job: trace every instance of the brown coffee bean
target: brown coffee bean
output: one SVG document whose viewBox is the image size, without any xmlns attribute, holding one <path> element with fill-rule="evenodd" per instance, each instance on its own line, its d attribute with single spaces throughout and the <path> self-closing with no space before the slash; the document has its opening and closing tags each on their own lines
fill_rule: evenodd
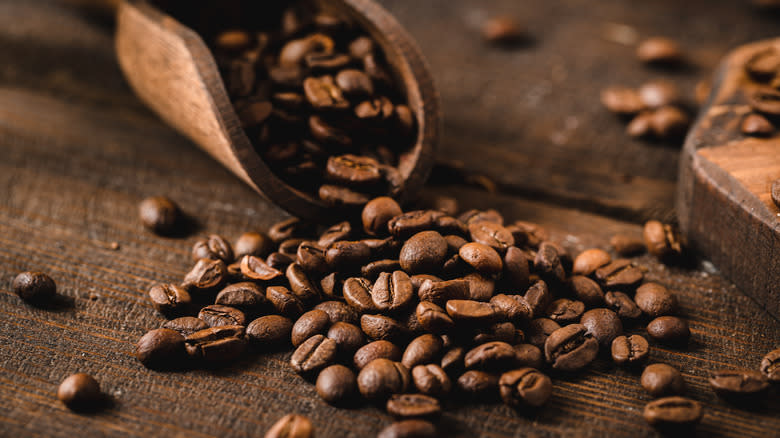
<svg viewBox="0 0 780 438">
<path fill-rule="evenodd" d="M 597 340 L 602 351 L 609 351 L 614 339 L 622 334 L 623 330 L 622 322 L 616 313 L 608 309 L 602 308 L 598 308 L 587 311 L 583 314 L 579 323 L 586 327 L 589 333 Z"/>
<path fill-rule="evenodd" d="M 361 36 L 352 41 L 349 45 L 349 52 L 352 57 L 359 60 L 368 55 L 373 53 L 375 48 L 375 44 L 371 38 L 365 36 Z"/>
<path fill-rule="evenodd" d="M 303 374 L 316 372 L 332 364 L 335 362 L 337 353 L 337 345 L 335 341 L 326 337 L 321 334 L 317 334 L 304 341 L 294 352 L 290 360 L 290 364 L 297 373 Z"/>
<path fill-rule="evenodd" d="M 234 245 L 234 250 L 236 258 L 239 259 L 246 255 L 252 255 L 258 257 L 265 257 L 271 252 L 273 247 L 272 242 L 268 236 L 260 232 L 246 232 L 240 236 Z"/>
<path fill-rule="evenodd" d="M 49 304 L 56 295 L 56 284 L 47 274 L 40 272 L 22 272 L 15 277 L 12 283 L 13 291 L 21 298 L 27 302 L 38 305 L 44 305 Z"/>
<path fill-rule="evenodd" d="M 381 400 L 389 398 L 391 395 L 405 392 L 411 380 L 409 370 L 400 363 L 383 358 L 379 358 L 372 361 L 362 368 L 358 376 L 358 388 L 363 397 L 370 400 Z"/>
<path fill-rule="evenodd" d="M 184 278 L 182 286 L 191 293 L 206 293 L 217 289 L 225 282 L 227 275 L 227 268 L 224 262 L 220 260 L 200 259 L 191 270 Z"/>
<path fill-rule="evenodd" d="M 475 221 L 473 217 L 468 224 L 468 230 L 473 241 L 491 247 L 499 253 L 504 254 L 509 247 L 513 246 L 515 242 L 513 234 L 499 223 L 486 220 L 481 220 Z"/>
<path fill-rule="evenodd" d="M 443 370 L 449 375 L 454 375 L 460 372 L 464 369 L 464 364 L 465 350 L 461 347 L 452 347 L 445 352 L 440 363 Z"/>
<path fill-rule="evenodd" d="M 416 210 L 396 216 L 389 220 L 387 224 L 389 232 L 396 238 L 405 239 L 420 232 L 434 229 L 436 225 L 436 220 L 444 214 L 440 212 L 431 210 Z"/>
<path fill-rule="evenodd" d="M 534 283 L 526 292 L 524 296 L 525 300 L 531 307 L 534 317 L 538 318 L 544 315 L 552 301 L 552 296 L 547 285 L 544 281 L 540 280 Z"/>
<path fill-rule="evenodd" d="M 79 411 L 93 408 L 104 399 L 100 389 L 100 385 L 94 377 L 84 373 L 76 373 L 64 379 L 58 388 L 57 395 L 58 399 L 66 405 L 69 409 Z"/>
<path fill-rule="evenodd" d="M 751 370 L 720 370 L 712 373 L 709 382 L 714 391 L 720 396 L 726 398 L 733 397 L 737 398 L 750 395 L 755 396 L 766 391 L 769 387 L 769 382 L 764 375 L 757 371 Z"/>
<path fill-rule="evenodd" d="M 256 319 L 249 324 L 246 329 L 246 335 L 248 339 L 262 346 L 276 346 L 285 345 L 290 342 L 293 325 L 293 321 L 288 318 L 278 315 L 268 315 Z"/>
<path fill-rule="evenodd" d="M 499 384 L 501 397 L 506 404 L 513 407 L 520 407 L 525 406 L 538 407 L 544 405 L 548 401 L 552 394 L 552 383 L 549 377 L 543 374 L 534 368 L 526 367 L 506 372 L 500 376 Z"/>
<path fill-rule="evenodd" d="M 643 111 L 632 119 L 626 127 L 625 131 L 630 137 L 641 138 L 651 137 L 654 133 L 654 129 L 653 125 L 654 121 L 654 111 Z"/>
<path fill-rule="evenodd" d="M 316 283 L 310 280 L 310 277 L 306 273 L 302 266 L 296 263 L 294 263 L 289 265 L 286 270 L 285 275 L 290 285 L 290 288 L 295 295 L 304 303 L 311 303 L 319 301 L 321 295 Z"/>
<path fill-rule="evenodd" d="M 412 368 L 412 377 L 417 390 L 426 395 L 436 397 L 442 397 L 448 395 L 451 390 L 451 382 L 449 377 L 443 368 L 436 364 L 428 364 L 424 365 L 418 365 Z"/>
<path fill-rule="evenodd" d="M 646 367 L 641 376 L 640 383 L 645 390 L 654 397 L 682 394 L 685 390 L 685 382 L 680 372 L 675 368 L 669 365 L 659 363 L 657 364 L 652 364 Z"/>
<path fill-rule="evenodd" d="M 755 80 L 759 82 L 767 82 L 774 78 L 780 70 L 780 55 L 774 47 L 772 47 L 756 52 L 745 64 L 745 71 Z"/>
<path fill-rule="evenodd" d="M 509 295 L 500 294 L 493 296 L 490 300 L 490 304 L 501 312 L 506 319 L 512 323 L 519 324 L 530 321 L 532 315 L 532 311 L 530 306 L 522 296 L 518 295 Z"/>
<path fill-rule="evenodd" d="M 328 123 L 321 117 L 317 115 L 313 115 L 309 117 L 308 122 L 309 130 L 312 137 L 316 140 L 328 146 L 340 149 L 352 147 L 352 140 L 347 131 L 338 128 Z"/>
<path fill-rule="evenodd" d="M 646 405 L 643 411 L 643 416 L 648 423 L 656 427 L 666 428 L 671 427 L 681 428 L 691 426 L 697 424 L 701 419 L 703 415 L 701 405 L 696 401 L 681 397 L 674 396 L 659 399 L 651 402 Z"/>
<path fill-rule="evenodd" d="M 316 243 L 314 242 L 304 241 L 298 246 L 296 254 L 296 261 L 306 273 L 321 274 L 326 272 L 328 267 L 325 257 L 325 250 Z"/>
<path fill-rule="evenodd" d="M 596 282 L 585 276 L 576 275 L 571 277 L 570 282 L 572 291 L 578 300 L 583 302 L 587 306 L 597 306 L 604 305 L 605 301 L 604 293 L 601 288 Z"/>
<path fill-rule="evenodd" d="M 446 302 L 446 311 L 456 323 L 483 325 L 489 324 L 495 322 L 505 317 L 498 308 L 489 303 L 481 302 L 470 300 L 450 300 Z"/>
<path fill-rule="evenodd" d="M 173 330 L 179 333 L 183 336 L 186 336 L 197 331 L 209 328 L 208 324 L 206 322 L 195 317 L 187 316 L 173 319 L 165 322 L 161 327 Z"/>
<path fill-rule="evenodd" d="M 268 431 L 265 435 L 265 438 L 314 438 L 314 428 L 309 419 L 300 415 L 292 414 L 288 414 L 276 422 Z"/>
<path fill-rule="evenodd" d="M 508 248 L 503 260 L 504 270 L 504 278 L 507 282 L 509 286 L 521 290 L 525 290 L 529 285 L 529 280 L 530 274 L 528 260 L 523 251 L 516 247 L 513 246 Z"/>
<path fill-rule="evenodd" d="M 467 369 L 471 369 L 475 368 L 485 370 L 497 370 L 495 371 L 505 370 L 517 365 L 517 355 L 513 347 L 509 343 L 497 341 L 495 342 L 489 342 L 478 346 L 467 352 L 464 358 L 464 364 Z"/>
<path fill-rule="evenodd" d="M 643 253 L 646 249 L 644 242 L 641 238 L 637 238 L 629 235 L 621 234 L 616 234 L 610 240 L 610 244 L 618 255 L 625 257 L 636 255 Z"/>
<path fill-rule="evenodd" d="M 312 225 L 297 218 L 290 218 L 285 220 L 278 222 L 270 227 L 268 231 L 268 237 L 270 237 L 274 243 L 278 244 L 287 239 L 298 237 L 303 237 L 310 234 L 313 229 Z"/>
<path fill-rule="evenodd" d="M 359 314 L 353 309 L 344 303 L 339 301 L 325 301 L 315 306 L 316 309 L 325 311 L 328 315 L 331 322 L 335 324 L 337 322 L 344 322 L 352 324 L 357 324 L 359 321 Z"/>
<path fill-rule="evenodd" d="M 210 305 L 201 309 L 198 315 L 198 318 L 206 322 L 210 327 L 229 326 L 237 325 L 242 326 L 246 325 L 246 318 L 243 312 L 235 308 L 221 305 Z"/>
<path fill-rule="evenodd" d="M 265 261 L 265 262 L 269 268 L 274 269 L 280 272 L 280 274 L 291 264 L 295 262 L 295 260 L 292 256 L 278 252 L 274 252 L 269 254 Z M 274 273 L 277 279 L 279 276 Z"/>
<path fill-rule="evenodd" d="M 148 332 L 138 340 L 136 347 L 135 354 L 138 361 L 142 363 L 145 367 L 153 369 L 169 369 L 177 367 L 185 356 L 184 342 L 184 338 L 179 332 L 165 328 L 160 328 Z"/>
<path fill-rule="evenodd" d="M 629 296 L 622 292 L 607 292 L 605 295 L 605 300 L 607 307 L 616 312 L 619 317 L 623 319 L 634 320 L 638 318 L 642 315 L 642 312 L 636 304 Z"/>
<path fill-rule="evenodd" d="M 455 299 L 464 299 L 469 297 L 469 282 L 462 280 L 434 281 L 428 279 L 423 282 L 418 291 L 418 296 L 421 301 L 429 301 L 438 305 L 444 305 L 447 301 Z"/>
<path fill-rule="evenodd" d="M 565 298 L 561 298 L 552 302 L 548 308 L 547 313 L 548 318 L 553 320 L 558 323 L 564 324 L 579 321 L 585 310 L 585 304 L 580 301 L 576 301 Z"/>
<path fill-rule="evenodd" d="M 387 340 L 393 342 L 401 342 L 407 339 L 410 334 L 409 330 L 403 325 L 394 319 L 383 315 L 371 315 L 367 314 L 361 316 L 360 323 L 361 328 L 368 337 L 375 340 Z"/>
<path fill-rule="evenodd" d="M 514 18 L 506 16 L 498 16 L 487 20 L 482 27 L 482 36 L 487 43 L 498 46 L 512 46 L 526 41 L 527 35 L 525 31 L 519 23 Z"/>
<path fill-rule="evenodd" d="M 372 95 L 374 92 L 374 88 L 369 76 L 362 71 L 354 69 L 347 69 L 339 72 L 335 78 L 335 82 L 344 94 L 351 98 L 356 97 L 366 97 Z"/>
<path fill-rule="evenodd" d="M 296 319 L 302 315 L 304 311 L 304 305 L 299 298 L 298 298 L 286 288 L 282 286 L 272 286 L 267 288 L 266 289 L 266 297 L 276 310 L 278 312 L 282 315 L 289 318 Z"/>
<path fill-rule="evenodd" d="M 248 315 L 255 315 L 271 305 L 266 298 L 262 289 L 252 282 L 241 282 L 235 283 L 224 288 L 220 291 L 215 300 L 215 304 L 232 307 L 238 309 Z"/>
<path fill-rule="evenodd" d="M 678 104 L 682 98 L 676 84 L 663 80 L 656 80 L 642 84 L 638 91 L 641 100 L 644 106 L 648 108 L 658 108 L 664 106 Z"/>
<path fill-rule="evenodd" d="M 483 397 L 492 395 L 496 393 L 499 387 L 499 377 L 493 374 L 477 370 L 470 370 L 461 375 L 457 380 L 457 384 L 460 390 L 466 394 L 473 397 Z"/>
<path fill-rule="evenodd" d="M 291 339 L 293 346 L 297 347 L 308 339 L 317 334 L 325 334 L 331 324 L 327 313 L 321 310 L 314 309 L 304 313 L 295 323 L 292 328 L 291 335 Z"/>
<path fill-rule="evenodd" d="M 278 248 L 278 252 L 294 257 L 296 258 L 298 249 L 302 243 L 306 242 L 305 239 L 299 238 L 292 238 L 283 241 L 279 244 Z"/>
<path fill-rule="evenodd" d="M 401 266 L 406 272 L 414 274 L 416 273 L 435 272 L 441 269 L 447 255 L 447 244 L 444 238 L 437 231 L 423 231 L 414 235 L 405 242 L 400 253 L 399 259 Z"/>
<path fill-rule="evenodd" d="M 768 380 L 774 383 L 780 381 L 780 349 L 775 349 L 765 355 L 760 364 L 760 371 Z"/>
<path fill-rule="evenodd" d="M 353 324 L 345 322 L 336 322 L 327 330 L 327 337 L 335 341 L 340 355 L 345 358 L 352 358 L 358 349 L 364 346 L 366 343 L 365 335 L 360 328 Z"/>
<path fill-rule="evenodd" d="M 682 247 L 679 235 L 671 225 L 665 225 L 658 221 L 651 220 L 645 223 L 643 234 L 645 243 L 649 252 L 659 258 L 679 256 L 682 252 Z"/>
<path fill-rule="evenodd" d="M 640 283 L 644 276 L 643 271 L 634 265 L 630 260 L 624 259 L 620 259 L 613 262 L 596 270 L 595 275 L 596 279 L 606 288 L 614 288 L 623 289 L 630 288 Z"/>
<path fill-rule="evenodd" d="M 566 275 L 559 252 L 558 246 L 550 242 L 542 242 L 539 247 L 534 262 L 534 268 L 545 278 L 554 280 L 559 282 L 564 280 Z"/>
<path fill-rule="evenodd" d="M 270 281 L 282 277 L 282 272 L 270 266 L 262 259 L 258 257 L 248 255 L 243 257 L 240 267 L 242 274 L 250 280 L 259 281 Z M 269 258 L 275 254 L 271 254 Z"/>
<path fill-rule="evenodd" d="M 329 75 L 318 77 L 308 77 L 303 82 L 303 87 L 304 93 L 308 101 L 315 110 L 345 110 L 349 108 L 349 101 L 343 96 L 342 91 L 334 81 L 333 77 Z"/>
<path fill-rule="evenodd" d="M 234 260 L 234 254 L 231 246 L 228 241 L 221 236 L 215 234 L 211 234 L 207 238 L 196 241 L 192 248 L 191 254 L 194 261 L 198 261 L 200 259 L 216 259 L 221 260 L 226 263 L 232 263 Z"/>
<path fill-rule="evenodd" d="M 467 275 L 459 279 L 467 282 L 468 292 L 464 298 L 466 298 L 477 301 L 489 301 L 494 294 L 496 285 L 494 280 L 481 274 L 475 272 Z M 452 299 L 458 299 L 456 296 Z"/>
<path fill-rule="evenodd" d="M 241 30 L 227 30 L 229 31 L 224 31 L 217 35 L 214 42 L 215 47 L 220 50 L 238 52 L 248 48 L 251 43 L 250 35 L 246 32 Z"/>
<path fill-rule="evenodd" d="M 519 330 L 510 322 L 500 322 L 484 327 L 475 327 L 471 333 L 470 344 L 473 345 L 478 345 L 490 342 L 495 342 L 497 341 L 509 343 L 522 342 L 524 339 L 524 334 Z"/>
<path fill-rule="evenodd" d="M 500 273 L 503 268 L 503 262 L 501 257 L 496 250 L 489 246 L 481 243 L 473 242 L 462 246 L 459 250 L 459 254 L 462 260 L 466 262 L 478 272 L 487 275 L 494 275 Z"/>
<path fill-rule="evenodd" d="M 519 366 L 540 369 L 544 366 L 544 356 L 540 348 L 531 344 L 518 344 L 513 347 L 515 349 L 517 357 L 517 362 Z"/>
<path fill-rule="evenodd" d="M 771 122 L 761 115 L 754 113 L 752 113 L 745 116 L 740 124 L 740 131 L 746 135 L 760 137 L 768 136 L 774 133 L 775 128 Z"/>
<path fill-rule="evenodd" d="M 687 320 L 672 316 L 661 316 L 651 321 L 647 327 L 647 333 L 655 340 L 663 343 L 672 344 L 678 344 L 687 343 L 690 336 L 690 330 Z"/>
<path fill-rule="evenodd" d="M 562 327 L 553 320 L 546 318 L 536 318 L 531 321 L 526 328 L 525 334 L 529 343 L 538 347 L 539 348 L 544 348 L 545 343 L 550 334 Z"/>
<path fill-rule="evenodd" d="M 634 300 L 639 308 L 647 315 L 652 318 L 675 313 L 677 306 L 677 300 L 674 294 L 665 287 L 657 283 L 645 283 L 637 289 Z"/>
<path fill-rule="evenodd" d="M 645 109 L 645 107 L 638 93 L 635 89 L 622 86 L 611 86 L 602 90 L 600 96 L 601 102 L 607 110 L 619 115 L 634 115 Z"/>
<path fill-rule="evenodd" d="M 683 58 L 683 53 L 678 43 L 668 38 L 662 37 L 651 37 L 641 42 L 637 48 L 636 54 L 639 60 L 647 64 L 678 64 L 682 62 Z"/>
<path fill-rule="evenodd" d="M 331 244 L 326 251 L 326 260 L 330 269 L 340 272 L 351 272 L 360 268 L 371 256 L 370 248 L 363 242 L 357 241 L 338 241 Z"/>
<path fill-rule="evenodd" d="M 780 92 L 770 87 L 759 87 L 747 95 L 748 104 L 757 112 L 773 116 L 780 114 Z"/>
<path fill-rule="evenodd" d="M 197 331 L 185 337 L 185 346 L 188 356 L 196 360 L 212 363 L 222 363 L 234 360 L 241 356 L 245 350 L 246 346 L 246 342 L 243 337 L 245 328 L 242 326 L 219 326 Z"/>
<path fill-rule="evenodd" d="M 374 184 L 380 181 L 382 176 L 378 166 L 378 162 L 372 158 L 348 154 L 346 155 L 329 157 L 326 170 L 328 178 L 337 182 L 348 185 L 367 185 Z"/>
<path fill-rule="evenodd" d="M 362 242 L 369 247 L 372 259 L 385 258 L 390 258 L 397 259 L 402 245 L 401 241 L 393 237 L 388 237 L 383 239 L 363 239 Z"/>
<path fill-rule="evenodd" d="M 388 400 L 386 406 L 388 413 L 397 417 L 408 418 L 420 418 L 437 416 L 441 414 L 441 408 L 437 399 L 423 394 L 393 394 Z"/>
<path fill-rule="evenodd" d="M 554 369 L 564 371 L 574 371 L 582 369 L 593 361 L 598 354 L 599 344 L 597 340 L 588 332 L 586 327 L 580 324 L 572 324 L 561 328 L 552 333 L 546 340 L 544 348 L 547 361 L 551 364 Z"/>
<path fill-rule="evenodd" d="M 384 272 L 380 274 L 370 291 L 371 299 L 375 308 L 381 311 L 394 311 L 407 306 L 412 301 L 413 295 L 413 289 L 411 281 L 408 275 L 404 272 L 399 270 L 392 273 Z"/>
<path fill-rule="evenodd" d="M 454 326 L 454 322 L 446 312 L 440 307 L 430 302 L 424 301 L 419 303 L 416 309 L 416 316 L 419 323 L 425 330 L 439 334 L 449 332 Z"/>
<path fill-rule="evenodd" d="M 500 225 L 504 225 L 504 217 L 496 210 L 492 209 L 484 210 L 471 209 L 462 213 L 457 218 L 468 225 L 479 222 L 489 222 Z"/>
<path fill-rule="evenodd" d="M 345 187 L 327 184 L 325 184 L 319 187 L 318 194 L 319 198 L 326 204 L 332 207 L 341 207 L 354 208 L 361 207 L 367 203 L 370 199 L 367 195 Z"/>
<path fill-rule="evenodd" d="M 334 242 L 342 240 L 346 240 L 352 235 L 352 227 L 348 221 L 343 221 L 332 226 L 325 230 L 320 236 L 319 240 L 317 241 L 317 245 L 322 248 L 326 248 Z"/>
<path fill-rule="evenodd" d="M 401 266 L 399 260 L 387 259 L 377 260 L 369 263 L 361 268 L 361 275 L 366 278 L 374 282 L 380 274 L 385 272 L 390 273 L 401 270 Z"/>
<path fill-rule="evenodd" d="M 333 404 L 338 404 L 350 399 L 354 396 L 357 391 L 357 379 L 355 373 L 350 369 L 342 365 L 332 365 L 324 369 L 320 372 L 316 381 L 316 390 L 319 396 L 328 403 Z"/>
<path fill-rule="evenodd" d="M 159 196 L 144 199 L 138 206 L 139 216 L 142 224 L 150 230 L 156 233 L 165 235 L 175 232 L 179 221 L 180 211 L 177 205 L 173 201 L 165 197 Z"/>
<path fill-rule="evenodd" d="M 355 367 L 359 370 L 375 359 L 387 359 L 394 362 L 400 361 L 403 352 L 394 344 L 388 341 L 382 340 L 371 342 L 358 349 L 355 353 L 353 360 Z"/>
<path fill-rule="evenodd" d="M 427 421 L 419 419 L 410 419 L 407 420 L 396 422 L 384 428 L 377 436 L 377 438 L 434 438 L 438 436 L 435 426 L 431 423 Z"/>
<path fill-rule="evenodd" d="M 343 296 L 347 304 L 359 312 L 374 312 L 378 310 L 372 298 L 371 291 L 372 286 L 370 281 L 364 278 L 358 277 L 348 278 L 344 283 L 343 288 Z"/>
<path fill-rule="evenodd" d="M 598 269 L 609 264 L 611 261 L 611 256 L 604 250 L 594 248 L 582 252 L 575 258 L 573 266 L 573 273 L 579 275 L 588 276 L 594 273 Z"/>
<path fill-rule="evenodd" d="M 652 112 L 650 122 L 653 134 L 657 137 L 663 139 L 675 139 L 683 137 L 686 133 L 687 129 L 690 124 L 690 119 L 684 111 L 675 106 L 664 106 Z"/>
<path fill-rule="evenodd" d="M 628 365 L 636 365 L 644 363 L 649 357 L 650 349 L 649 345 L 646 339 L 639 335 L 632 335 L 628 336 L 619 336 L 614 339 L 611 345 L 611 355 L 614 362 L 619 365 L 627 364 Z"/>
<path fill-rule="evenodd" d="M 436 362 L 441 354 L 443 347 L 442 341 L 439 336 L 430 334 L 424 334 L 411 341 L 404 352 L 402 358 L 401 363 L 409 369 L 413 369 L 416 365 L 433 363 Z"/>
</svg>

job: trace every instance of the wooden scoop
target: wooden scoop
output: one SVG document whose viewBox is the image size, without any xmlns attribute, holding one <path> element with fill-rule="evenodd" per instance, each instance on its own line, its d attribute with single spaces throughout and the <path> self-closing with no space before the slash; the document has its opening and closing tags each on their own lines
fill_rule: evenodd
<svg viewBox="0 0 780 438">
<path fill-rule="evenodd" d="M 252 146 L 231 103 L 212 54 L 200 36 L 194 31 L 149 3 L 141 0 L 122 0 L 118 4 L 116 46 L 119 63 L 128 81 L 139 97 L 164 120 L 185 135 L 267 199 L 298 217 L 320 221 L 338 216 L 338 212 L 315 197 L 289 186 L 275 175 Z M 440 120 L 438 96 L 434 88 L 429 70 L 419 50 L 409 35 L 387 11 L 371 0 L 320 0 L 321 4 L 329 10 L 355 21 L 379 44 L 408 101 L 408 105 L 417 119 L 418 135 L 408 159 L 402 160 L 398 168 L 405 182 L 399 198 L 415 194 L 425 181 L 433 164 Z"/>
</svg>

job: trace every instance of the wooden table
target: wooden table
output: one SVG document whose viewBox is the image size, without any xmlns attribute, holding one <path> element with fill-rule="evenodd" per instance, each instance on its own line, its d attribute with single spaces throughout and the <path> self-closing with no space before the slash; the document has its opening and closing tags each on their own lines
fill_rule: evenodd
<svg viewBox="0 0 780 438">
<path fill-rule="evenodd" d="M 136 203 L 147 195 L 168 194 L 199 222 L 199 234 L 214 232 L 234 237 L 244 230 L 263 228 L 285 216 L 157 119 L 132 96 L 115 63 L 111 27 L 55 2 L 39 0 L 0 0 L 0 359 L 0 436 L 261 436 L 276 419 L 291 411 L 310 416 L 320 436 L 371 436 L 392 420 L 382 410 L 370 407 L 337 410 L 325 404 L 288 366 L 289 352 L 252 357 L 223 370 L 160 374 L 143 368 L 132 356 L 136 339 L 163 321 L 147 302 L 145 291 L 155 281 L 178 281 L 189 267 L 189 249 L 196 236 L 164 240 L 145 231 L 136 219 Z M 441 155 L 444 164 L 491 176 L 501 189 L 495 194 L 440 181 L 424 195 L 455 194 L 463 207 L 498 207 L 507 217 L 540 222 L 552 230 L 554 238 L 574 251 L 593 246 L 605 247 L 614 232 L 641 233 L 640 225 L 620 220 L 671 219 L 678 145 L 652 144 L 627 139 L 620 124 L 598 105 L 598 90 L 611 83 L 636 85 L 649 78 L 668 77 L 690 90 L 731 46 L 775 34 L 777 20 L 732 1 L 656 1 L 650 2 L 571 0 L 544 1 L 386 0 L 385 4 L 407 25 L 429 59 L 442 95 L 445 118 Z M 692 269 L 665 267 L 646 255 L 636 260 L 648 269 L 647 276 L 676 290 L 694 332 L 690 350 L 680 351 L 654 345 L 651 360 L 672 363 L 683 371 L 691 396 L 703 402 L 706 412 L 699 435 L 770 436 L 780 430 L 778 394 L 749 412 L 719 400 L 706 384 L 710 370 L 727 367 L 756 368 L 763 353 L 780 345 L 780 324 L 718 275 L 707 261 Z M 544 411 L 520 413 L 498 403 L 471 405 L 454 402 L 440 420 L 448 436 L 656 436 L 640 417 L 648 396 L 639 386 L 637 375 L 600 359 L 592 369 L 575 377 L 555 379 L 553 399 Z M 662 33 L 680 39 L 694 63 L 676 74 L 646 70 L 632 57 L 634 46 L 614 42 L 631 38 L 634 31 L 639 37 Z M 60 380 L 78 370 L 97 376 L 113 404 L 95 415 L 70 413 L 55 397 Z M 483 17 L 509 11 L 527 23 L 536 43 L 519 51 L 486 50 L 478 38 L 478 26 Z M 42 310 L 24 304 L 10 290 L 11 279 L 22 270 L 43 270 L 53 275 L 65 300 L 56 310 Z"/>
</svg>

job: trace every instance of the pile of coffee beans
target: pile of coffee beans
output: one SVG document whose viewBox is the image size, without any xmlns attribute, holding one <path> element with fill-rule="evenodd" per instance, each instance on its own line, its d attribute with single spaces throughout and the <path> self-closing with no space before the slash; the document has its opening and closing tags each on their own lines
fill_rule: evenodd
<svg viewBox="0 0 780 438">
<path fill-rule="evenodd" d="M 264 19 L 274 24 L 256 29 L 225 29 L 214 37 L 212 48 L 237 114 L 254 147 L 275 174 L 289 185 L 318 197 L 330 205 L 360 206 L 376 195 L 394 195 L 402 189 L 403 179 L 397 168 L 400 162 L 407 160 L 416 139 L 416 121 L 378 43 L 352 21 L 319 10 L 309 1 L 289 2 L 273 21 L 270 11 Z"/>
<path fill-rule="evenodd" d="M 601 102 L 610 111 L 630 121 L 626 128 L 627 134 L 633 137 L 652 138 L 667 140 L 674 140 L 682 138 L 686 133 L 690 123 L 690 118 L 685 108 L 682 104 L 681 94 L 675 84 L 667 81 L 657 80 L 642 84 L 638 89 L 622 86 L 610 86 L 601 91 Z"/>
</svg>

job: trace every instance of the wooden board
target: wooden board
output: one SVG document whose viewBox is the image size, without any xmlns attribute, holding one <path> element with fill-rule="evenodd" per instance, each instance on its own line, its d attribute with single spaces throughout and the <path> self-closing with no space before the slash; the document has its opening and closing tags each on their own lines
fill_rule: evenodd
<svg viewBox="0 0 780 438">
<path fill-rule="evenodd" d="M 155 281 L 177 281 L 186 272 L 195 235 L 182 239 L 163 239 L 145 232 L 135 219 L 137 202 L 145 196 L 166 193 L 199 221 L 199 233 L 216 232 L 233 238 L 246 229 L 265 228 L 285 214 L 264 201 L 216 162 L 164 125 L 138 102 L 124 83 L 112 53 L 111 28 L 87 21 L 73 11 L 49 2 L 1 0 L 0 5 L 0 225 L 0 368 L 0 436 L 260 436 L 279 416 L 294 411 L 310 416 L 321 436 L 372 436 L 392 419 L 372 406 L 348 410 L 330 408 L 287 365 L 290 352 L 252 357 L 225 370 L 165 374 L 146 370 L 132 356 L 134 342 L 147 330 L 163 322 L 146 300 L 145 291 Z M 720 401 L 707 387 L 707 373 L 721 367 L 756 367 L 765 351 L 780 346 L 780 324 L 705 264 L 695 269 L 669 268 L 644 255 L 636 260 L 648 269 L 648 276 L 678 290 L 683 312 L 692 320 L 693 343 L 689 351 L 654 347 L 651 359 L 676 364 L 685 376 L 692 396 L 704 403 L 707 413 L 698 433 L 702 436 L 768 436 L 780 427 L 777 398 L 750 412 Z M 637 376 L 600 360 L 594 368 L 579 376 L 556 380 L 551 405 L 538 413 L 516 412 L 498 403 L 450 406 L 441 421 L 448 436 L 657 436 L 641 419 L 641 409 L 649 397 L 639 388 Z M 574 250 L 605 245 L 613 232 L 641 233 L 635 224 L 507 195 L 491 195 L 458 186 L 442 186 L 425 192 L 457 195 L 463 207 L 497 207 L 509 217 L 541 222 L 552 230 L 554 239 Z M 114 405 L 94 416 L 70 413 L 55 398 L 56 387 L 63 378 L 78 370 L 96 375 Z M 39 268 L 53 275 L 65 300 L 59 309 L 48 311 L 27 306 L 10 292 L 9 284 L 17 271 Z M 445 127 L 450 143 L 464 130 L 481 139 L 480 132 L 499 132 L 505 119 L 485 120 L 457 129 L 448 121 Z M 411 17 L 411 5 L 388 1 L 421 37 L 424 17 Z M 603 8 L 640 20 L 645 10 L 632 11 L 618 2 L 604 2 Z M 458 104 L 453 83 L 442 86 L 445 105 Z M 438 9 L 446 21 L 468 8 L 458 0 L 454 10 Z M 547 2 L 540 11 L 566 11 L 567 2 Z M 734 14 L 717 13 L 709 24 L 732 20 Z M 616 147 L 622 137 L 616 125 L 608 146 Z M 599 107 L 588 108 L 588 117 L 605 118 Z M 449 72 L 442 63 L 434 69 L 443 79 Z M 437 15 L 420 1 L 420 14 Z M 589 190 L 570 181 L 557 186 Z M 478 169 L 487 165 L 472 159 L 464 161 Z M 480 94 L 472 82 L 463 93 Z M 515 4 L 495 2 L 488 10 Z M 120 250 L 111 251 L 110 242 L 119 242 Z M 461 65 L 461 59 L 451 59 L 450 67 Z M 665 29 L 660 21 L 647 29 Z M 464 152 L 466 142 L 452 148 Z M 529 120 L 537 112 L 526 109 Z M 587 191 L 589 199 L 600 195 Z"/>
</svg>

